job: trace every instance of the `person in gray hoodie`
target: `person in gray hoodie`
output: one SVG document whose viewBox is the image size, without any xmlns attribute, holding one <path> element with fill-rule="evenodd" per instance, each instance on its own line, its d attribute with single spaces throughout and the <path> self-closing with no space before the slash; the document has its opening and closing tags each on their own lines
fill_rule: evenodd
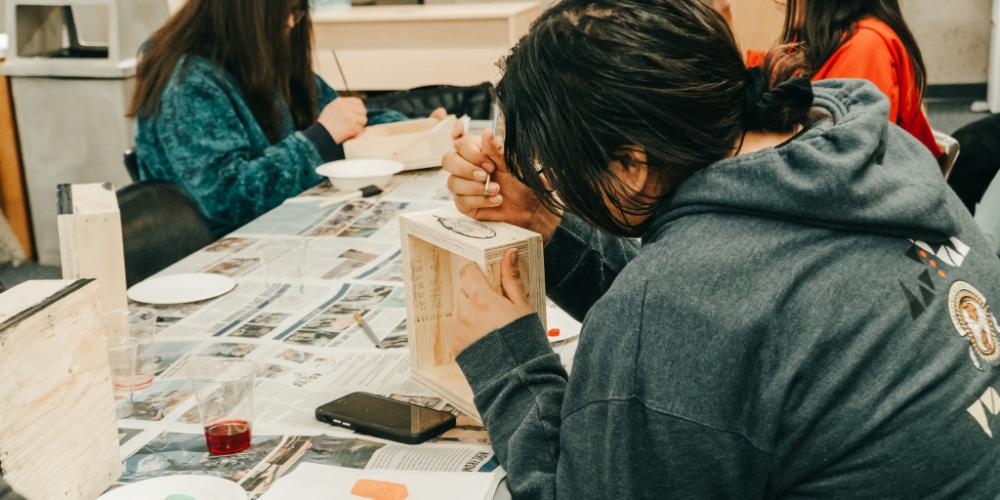
<svg viewBox="0 0 1000 500">
<path fill-rule="evenodd" d="M 514 498 L 996 498 L 1000 493 L 1000 328 L 992 308 L 1000 302 L 1000 263 L 923 146 L 885 118 L 889 101 L 871 84 L 858 80 L 768 82 L 765 76 L 786 73 L 788 58 L 772 57 L 764 74 L 746 69 L 726 23 L 707 1 L 563 0 L 545 12 L 504 62 L 505 72 L 497 91 L 506 128 L 502 142 L 485 133 L 480 144 L 466 141 L 443 161 L 459 210 L 481 220 L 503 220 L 538 231 L 544 236 L 547 293 L 584 325 L 570 376 L 547 342 L 543 326 L 527 304 L 513 253 L 504 256 L 499 293 L 473 265 L 462 269 L 455 315 L 460 326 L 452 338 Z"/>
</svg>

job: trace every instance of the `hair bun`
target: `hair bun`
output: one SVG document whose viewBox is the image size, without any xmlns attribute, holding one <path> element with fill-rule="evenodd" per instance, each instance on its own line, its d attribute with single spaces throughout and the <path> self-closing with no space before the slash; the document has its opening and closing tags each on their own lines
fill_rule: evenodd
<svg viewBox="0 0 1000 500">
<path fill-rule="evenodd" d="M 783 82 L 772 89 L 768 89 L 768 81 L 759 67 L 747 69 L 746 78 L 746 102 L 744 108 L 744 129 L 751 131 L 786 132 L 805 121 L 814 101 L 814 95 L 811 81 L 807 78 L 794 78 Z"/>
</svg>

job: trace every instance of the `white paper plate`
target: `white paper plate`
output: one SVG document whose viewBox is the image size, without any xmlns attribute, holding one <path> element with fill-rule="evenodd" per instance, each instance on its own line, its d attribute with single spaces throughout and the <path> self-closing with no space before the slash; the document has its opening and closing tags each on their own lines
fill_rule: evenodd
<svg viewBox="0 0 1000 500">
<path fill-rule="evenodd" d="M 373 184 L 383 189 L 394 175 L 404 170 L 404 165 L 398 161 L 375 159 L 352 159 L 350 160 L 340 160 L 324 164 L 316 168 L 317 173 L 330 179 L 331 184 L 339 191 L 354 191 Z"/>
<path fill-rule="evenodd" d="M 246 492 L 234 482 L 220 478 L 209 476 L 187 475 L 175 475 L 145 480 L 123 486 L 102 495 L 98 500 L 247 500 L 248 496 Z"/>
<path fill-rule="evenodd" d="M 128 289 L 127 294 L 128 298 L 136 302 L 154 305 L 171 305 L 198 302 L 218 297 L 227 293 L 236 287 L 236 282 L 232 279 L 223 275 L 204 273 L 196 274 L 181 274 L 151 278 L 139 283 Z"/>
</svg>

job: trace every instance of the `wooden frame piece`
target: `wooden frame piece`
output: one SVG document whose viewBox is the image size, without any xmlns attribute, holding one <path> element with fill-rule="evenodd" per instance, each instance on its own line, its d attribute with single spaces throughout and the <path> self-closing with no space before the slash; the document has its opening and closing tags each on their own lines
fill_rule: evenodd
<svg viewBox="0 0 1000 500">
<path fill-rule="evenodd" d="M 114 188 L 109 184 L 85 184 L 69 185 L 65 184 L 58 187 L 58 225 L 63 278 L 68 279 L 96 278 L 100 289 L 100 303 L 102 314 L 127 308 L 126 285 L 123 240 L 120 214 Z M 112 336 L 124 336 L 125 325 L 108 325 L 111 330 L 107 333 Z"/>
<path fill-rule="evenodd" d="M 457 119 L 453 114 L 442 120 L 428 118 L 376 125 L 366 128 L 362 135 L 343 144 L 346 159 L 389 159 L 401 162 L 409 170 L 436 167 L 440 166 L 443 156 L 454 149 L 454 140 L 452 135 Z"/>
<path fill-rule="evenodd" d="M 459 292 L 458 273 L 467 263 L 475 263 L 482 269 L 495 289 L 500 290 L 500 262 L 507 249 L 518 249 L 520 274 L 528 294 L 528 300 L 546 324 L 546 302 L 544 276 L 543 243 L 540 235 L 512 225 L 500 223 L 482 223 L 471 219 L 449 208 L 400 216 L 402 253 L 406 291 L 408 339 L 413 380 L 434 391 L 458 409 L 471 416 L 479 418 L 470 387 L 455 360 L 457 355 L 450 343 L 451 332 L 455 329 L 453 310 Z"/>
<path fill-rule="evenodd" d="M 29 281 L 0 294 L 0 402 L 0 465 L 5 481 L 28 498 L 42 499 L 89 500 L 101 495 L 121 474 L 121 462 L 115 409 L 105 335 L 98 305 L 98 286 L 93 280 L 57 281 Z"/>
</svg>

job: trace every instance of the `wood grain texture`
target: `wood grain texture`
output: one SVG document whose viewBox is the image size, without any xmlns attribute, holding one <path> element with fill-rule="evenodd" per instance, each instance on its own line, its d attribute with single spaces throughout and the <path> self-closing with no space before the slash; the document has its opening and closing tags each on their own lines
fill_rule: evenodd
<svg viewBox="0 0 1000 500">
<path fill-rule="evenodd" d="M 14 110 L 8 78 L 0 76 L 0 208 L 7 219 L 27 258 L 32 260 L 34 253 L 24 176 L 22 168 Z"/>
<path fill-rule="evenodd" d="M 110 184 L 81 184 L 60 186 L 62 204 L 70 206 L 60 207 L 60 215 L 57 216 L 63 279 L 95 278 L 100 289 L 100 305 L 103 313 L 127 308 L 124 254 L 121 221 L 114 189 Z M 124 335 L 124 325 L 109 325 L 111 336 Z"/>
<path fill-rule="evenodd" d="M 0 295 L 0 318 L 6 318 L 0 329 L 0 426 L 0 467 L 6 481 L 28 498 L 41 499 L 89 500 L 97 497 L 119 477 L 121 468 L 117 426 L 105 337 L 98 305 L 98 288 L 95 282 L 46 281 L 21 284 Z"/>
<path fill-rule="evenodd" d="M 402 162 L 408 170 L 440 166 L 444 155 L 455 149 L 452 134 L 457 118 L 452 115 L 443 120 L 428 118 L 376 125 L 366 129 L 362 136 L 346 141 L 343 145 L 346 159 L 388 159 Z"/>
<path fill-rule="evenodd" d="M 470 388 L 455 360 L 457 353 L 449 340 L 457 327 L 453 313 L 459 291 L 458 272 L 469 263 L 475 263 L 483 270 L 494 289 L 500 291 L 500 262 L 508 249 L 517 248 L 519 257 L 519 270 L 527 291 L 529 301 L 545 325 L 546 304 L 542 237 L 537 234 L 512 225 L 500 223 L 481 223 L 465 217 L 452 208 L 400 215 L 400 221 L 411 367 L 414 380 L 434 391 L 458 409 L 479 419 Z"/>
<path fill-rule="evenodd" d="M 319 11 L 314 16 L 315 71 L 340 92 L 346 88 L 332 56 L 332 50 L 336 52 L 351 90 L 402 90 L 428 85 L 444 84 L 469 86 L 487 81 L 496 82 L 500 76 L 497 63 L 527 31 L 530 24 L 543 10 L 540 2 L 492 2 L 483 4 L 465 4 L 358 7 L 340 10 Z"/>
</svg>

